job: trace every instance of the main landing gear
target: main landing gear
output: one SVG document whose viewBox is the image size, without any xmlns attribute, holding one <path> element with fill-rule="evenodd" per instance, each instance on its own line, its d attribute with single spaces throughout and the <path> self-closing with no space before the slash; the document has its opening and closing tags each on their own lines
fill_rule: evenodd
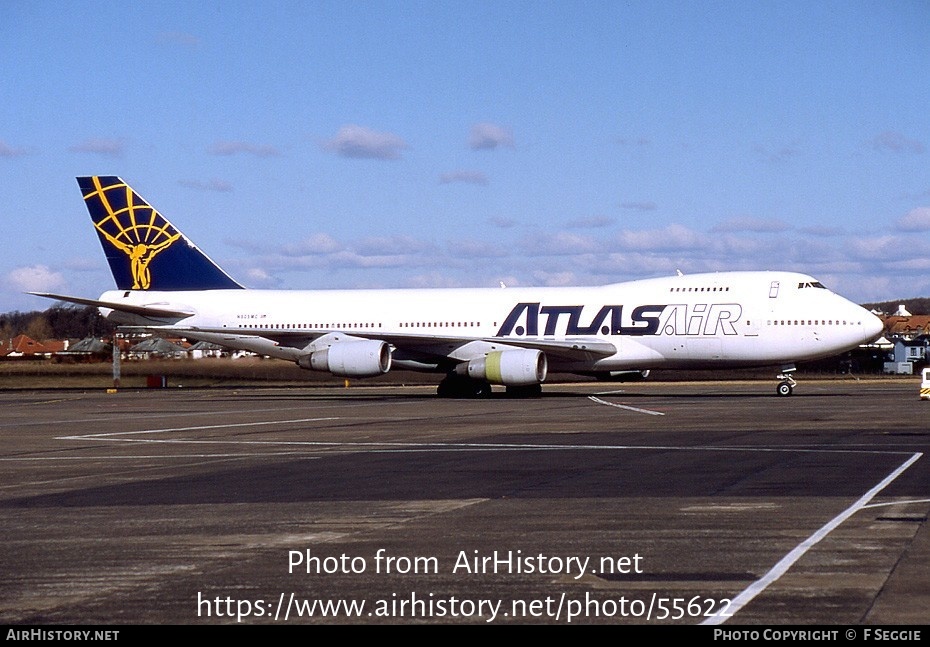
<svg viewBox="0 0 930 647">
<path fill-rule="evenodd" d="M 489 382 L 475 379 L 451 373 L 440 382 L 437 389 L 437 396 L 444 398 L 456 398 L 465 399 L 488 398 L 492 396 L 492 388 Z M 506 386 L 507 397 L 516 398 L 531 398 L 540 397 L 542 393 L 542 384 L 531 384 L 529 385 L 512 385 Z"/>
<path fill-rule="evenodd" d="M 790 365 L 781 368 L 782 372 L 777 375 L 777 379 L 781 380 L 776 387 L 776 391 L 779 396 L 788 396 L 792 395 L 794 387 L 798 384 L 791 374 L 796 371 L 796 367 L 794 365 Z"/>
<path fill-rule="evenodd" d="M 481 380 L 477 380 L 451 373 L 444 378 L 438 386 L 437 393 L 439 397 L 448 398 L 487 398 L 491 396 L 492 392 L 491 383 Z"/>
</svg>

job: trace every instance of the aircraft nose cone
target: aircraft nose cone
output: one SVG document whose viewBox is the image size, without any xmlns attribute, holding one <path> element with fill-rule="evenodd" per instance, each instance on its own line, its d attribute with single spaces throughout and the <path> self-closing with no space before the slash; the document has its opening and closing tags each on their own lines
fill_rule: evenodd
<svg viewBox="0 0 930 647">
<path fill-rule="evenodd" d="M 865 317 L 863 323 L 863 333 L 866 338 L 866 343 L 874 341 L 880 337 L 884 330 L 884 323 L 881 319 L 870 312 L 866 311 Z"/>
</svg>

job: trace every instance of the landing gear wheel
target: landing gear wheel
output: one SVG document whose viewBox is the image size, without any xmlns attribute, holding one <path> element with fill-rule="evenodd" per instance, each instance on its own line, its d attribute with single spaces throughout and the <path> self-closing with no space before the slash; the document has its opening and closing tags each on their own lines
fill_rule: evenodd
<svg viewBox="0 0 930 647">
<path fill-rule="evenodd" d="M 490 398 L 492 394 L 492 388 L 490 383 L 482 381 L 475 381 L 471 393 L 471 397 L 478 398 Z"/>
<path fill-rule="evenodd" d="M 531 398 L 540 397 L 542 394 L 542 384 L 530 384 L 532 385 L 508 386 L 506 388 L 506 393 L 508 397 L 515 398 Z"/>
<path fill-rule="evenodd" d="M 480 380 L 474 380 L 469 378 L 456 375 L 449 375 L 441 381 L 437 388 L 437 396 L 444 398 L 489 398 L 492 394 L 492 388 L 490 383 Z"/>
<path fill-rule="evenodd" d="M 792 364 L 783 366 L 780 373 L 775 377 L 780 380 L 776 388 L 776 392 L 778 396 L 785 397 L 792 395 L 794 387 L 798 384 L 793 375 L 797 368 Z"/>
</svg>

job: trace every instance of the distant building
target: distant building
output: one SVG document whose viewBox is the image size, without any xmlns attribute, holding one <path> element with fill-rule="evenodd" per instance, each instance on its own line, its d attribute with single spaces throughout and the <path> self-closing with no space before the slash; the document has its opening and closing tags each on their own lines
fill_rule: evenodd
<svg viewBox="0 0 930 647">
<path fill-rule="evenodd" d="M 908 316 L 892 315 L 885 318 L 885 334 L 890 340 L 901 339 L 913 340 L 919 337 L 930 336 L 930 316 L 926 315 L 918 315 Z"/>
<path fill-rule="evenodd" d="M 192 359 L 199 359 L 207 357 L 222 357 L 225 353 L 225 349 L 221 346 L 207 342 L 201 341 L 194 344 L 187 349 Z"/>
<path fill-rule="evenodd" d="M 885 336 L 893 345 L 893 350 L 884 365 L 884 372 L 896 374 L 914 374 L 917 367 L 927 362 L 927 348 L 930 343 L 930 316 L 924 315 L 904 315 L 907 311 L 902 305 L 895 314 L 884 318 L 885 326 Z"/>
<path fill-rule="evenodd" d="M 98 338 L 92 337 L 88 337 L 72 344 L 65 350 L 55 353 L 55 359 L 67 362 L 87 362 L 104 361 L 112 357 L 112 344 Z"/>
<path fill-rule="evenodd" d="M 187 348 L 179 344 L 157 337 L 151 337 L 139 343 L 132 346 L 128 352 L 129 359 L 171 358 L 176 359 L 184 358 L 188 356 Z"/>
<path fill-rule="evenodd" d="M 47 340 L 43 342 L 38 342 L 23 334 L 22 334 L 0 343 L 0 358 L 49 358 L 54 354 L 68 349 L 68 340 Z"/>
</svg>

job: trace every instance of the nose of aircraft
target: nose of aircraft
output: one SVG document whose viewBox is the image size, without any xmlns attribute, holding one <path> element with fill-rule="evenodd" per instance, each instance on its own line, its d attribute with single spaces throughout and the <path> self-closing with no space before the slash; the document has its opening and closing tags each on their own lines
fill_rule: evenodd
<svg viewBox="0 0 930 647">
<path fill-rule="evenodd" d="M 880 337 L 884 330 L 884 323 L 880 318 L 861 307 L 863 320 L 862 323 L 863 335 L 864 339 L 863 343 L 868 343 L 874 341 Z"/>
</svg>

